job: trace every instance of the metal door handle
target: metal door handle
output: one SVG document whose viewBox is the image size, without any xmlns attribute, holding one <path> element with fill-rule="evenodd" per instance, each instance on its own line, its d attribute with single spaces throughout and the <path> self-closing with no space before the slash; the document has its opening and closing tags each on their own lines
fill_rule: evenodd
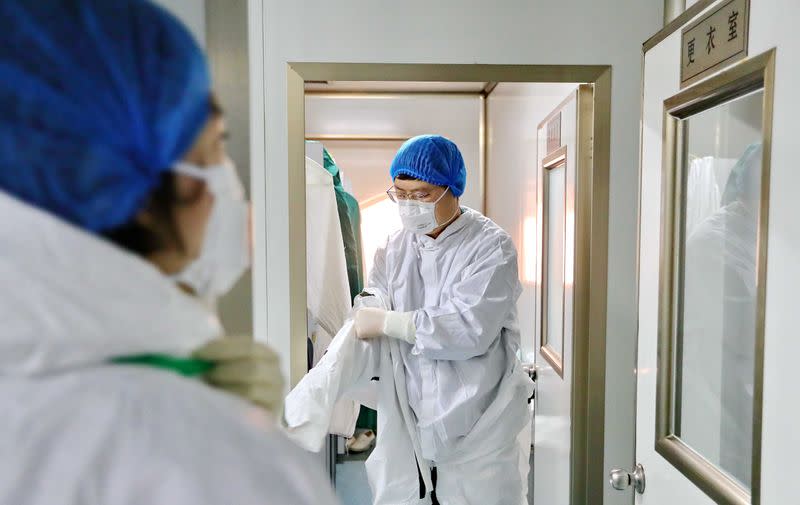
<svg viewBox="0 0 800 505">
<path fill-rule="evenodd" d="M 528 363 L 524 363 L 522 366 L 523 369 L 534 382 L 536 382 L 538 376 L 537 372 L 537 368 L 535 364 Z"/>
<path fill-rule="evenodd" d="M 525 372 L 534 383 L 534 387 L 532 395 L 527 401 L 529 405 L 536 397 L 536 390 L 537 386 L 536 384 L 538 375 L 537 374 L 537 368 L 535 363 L 523 363 L 522 367 Z"/>
<path fill-rule="evenodd" d="M 646 483 L 644 468 L 641 464 L 637 464 L 637 465 L 632 474 L 622 469 L 614 469 L 611 471 L 609 481 L 613 488 L 620 491 L 626 490 L 630 487 L 633 486 L 636 492 L 640 494 L 644 494 Z"/>
</svg>

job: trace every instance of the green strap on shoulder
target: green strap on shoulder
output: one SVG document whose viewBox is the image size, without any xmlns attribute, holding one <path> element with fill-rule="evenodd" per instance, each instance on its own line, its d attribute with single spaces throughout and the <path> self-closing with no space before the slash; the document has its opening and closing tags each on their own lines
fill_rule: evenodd
<svg viewBox="0 0 800 505">
<path fill-rule="evenodd" d="M 183 376 L 190 377 L 195 377 L 204 374 L 209 371 L 214 367 L 214 363 L 210 361 L 188 358 L 183 358 L 162 354 L 142 354 L 144 355 L 124 356 L 112 359 L 112 363 L 119 364 L 126 364 L 139 365 L 168 370 Z"/>
</svg>

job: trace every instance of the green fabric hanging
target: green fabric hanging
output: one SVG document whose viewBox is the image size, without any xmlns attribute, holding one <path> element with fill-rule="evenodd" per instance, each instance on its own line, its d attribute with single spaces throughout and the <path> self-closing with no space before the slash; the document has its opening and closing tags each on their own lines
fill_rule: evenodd
<svg viewBox="0 0 800 505">
<path fill-rule="evenodd" d="M 192 377 L 203 375 L 214 367 L 214 363 L 209 361 L 189 358 L 183 358 L 162 354 L 142 354 L 144 355 L 124 356 L 112 359 L 111 362 L 117 364 L 131 364 L 163 369 L 168 370 L 183 376 Z"/>
<path fill-rule="evenodd" d="M 364 282 L 362 257 L 360 223 L 360 212 L 358 203 L 354 197 L 343 190 L 337 191 L 337 208 L 340 216 L 342 236 L 343 234 L 351 301 L 362 291 Z M 343 214 L 348 219 L 342 219 Z"/>
<path fill-rule="evenodd" d="M 323 166 L 331 174 L 333 179 L 340 225 L 344 246 L 351 301 L 363 290 L 364 283 L 360 223 L 360 211 L 357 199 L 345 191 L 342 183 L 340 170 L 329 152 L 323 148 Z"/>
</svg>

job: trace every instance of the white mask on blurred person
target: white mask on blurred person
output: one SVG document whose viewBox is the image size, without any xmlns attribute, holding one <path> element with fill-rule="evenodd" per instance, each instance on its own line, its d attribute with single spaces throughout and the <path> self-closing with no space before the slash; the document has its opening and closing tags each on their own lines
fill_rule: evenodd
<svg viewBox="0 0 800 505">
<path fill-rule="evenodd" d="M 174 165 L 175 172 L 204 180 L 208 189 L 214 197 L 214 201 L 201 250 L 200 256 L 174 277 L 177 281 L 190 287 L 200 296 L 207 299 L 221 296 L 228 292 L 251 264 L 251 255 L 249 235 L 249 203 L 245 200 L 243 187 L 232 161 L 228 159 L 218 165 L 201 167 L 185 162 L 179 162 Z"/>
</svg>

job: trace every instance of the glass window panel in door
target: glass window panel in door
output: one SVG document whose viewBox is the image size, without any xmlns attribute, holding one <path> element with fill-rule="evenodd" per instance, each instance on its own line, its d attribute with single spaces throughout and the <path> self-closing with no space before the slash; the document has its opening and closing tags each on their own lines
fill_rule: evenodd
<svg viewBox="0 0 800 505">
<path fill-rule="evenodd" d="M 557 167 L 545 170 L 546 235 L 545 239 L 546 257 L 545 301 L 546 305 L 545 319 L 544 345 L 550 348 L 559 358 L 563 356 L 563 339 L 564 329 L 563 325 L 564 301 L 564 262 L 566 186 L 566 164 L 562 164 Z"/>
<path fill-rule="evenodd" d="M 757 91 L 691 116 L 682 121 L 683 139 L 682 201 L 680 205 L 680 241 L 677 250 L 682 268 L 678 269 L 677 321 L 674 432 L 686 444 L 749 490 L 751 478 L 755 347 L 757 247 L 761 183 L 763 91 Z"/>
</svg>

